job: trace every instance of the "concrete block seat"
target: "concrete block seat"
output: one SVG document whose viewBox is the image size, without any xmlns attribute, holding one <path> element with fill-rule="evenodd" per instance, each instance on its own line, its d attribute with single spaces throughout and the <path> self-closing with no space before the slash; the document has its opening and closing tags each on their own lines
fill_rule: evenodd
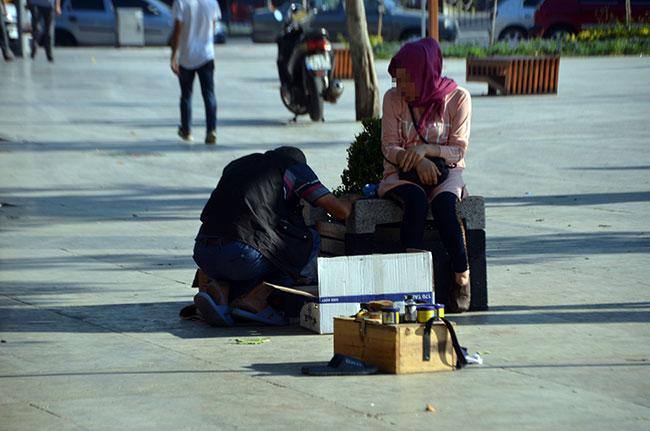
<svg viewBox="0 0 650 431">
<path fill-rule="evenodd" d="M 332 256 L 400 252 L 399 227 L 404 212 L 392 201 L 381 199 L 365 199 L 356 201 L 351 216 L 343 223 L 330 221 L 324 210 L 305 205 L 305 219 L 308 225 L 313 227 L 322 235 L 322 254 Z M 470 311 L 487 310 L 486 250 L 485 245 L 485 205 L 483 196 L 468 196 L 459 203 L 458 212 L 465 228 L 466 240 L 470 270 L 472 295 Z M 450 259 L 433 225 L 425 234 L 424 248 L 432 252 L 434 263 L 434 278 L 436 302 L 446 303 L 452 275 Z M 431 212 L 427 219 L 432 220 Z"/>
</svg>

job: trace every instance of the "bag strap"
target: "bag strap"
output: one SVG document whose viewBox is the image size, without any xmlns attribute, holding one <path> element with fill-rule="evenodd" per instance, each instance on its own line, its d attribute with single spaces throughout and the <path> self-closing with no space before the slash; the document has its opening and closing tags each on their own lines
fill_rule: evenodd
<svg viewBox="0 0 650 431">
<path fill-rule="evenodd" d="M 419 130 L 419 124 L 415 117 L 413 108 L 409 103 L 408 105 L 409 109 L 412 120 L 414 124 L 419 137 L 425 144 L 429 144 L 429 143 L 422 135 Z"/>
<path fill-rule="evenodd" d="M 414 124 L 419 137 L 425 144 L 429 144 L 429 143 L 422 135 L 419 130 L 419 125 L 415 117 L 415 115 L 412 107 L 409 103 L 408 105 L 412 120 Z M 445 164 L 448 168 L 452 168 L 456 167 L 456 164 L 449 164 L 445 162 Z"/>
<path fill-rule="evenodd" d="M 460 345 L 452 324 L 446 318 L 439 318 L 443 321 L 447 328 L 452 340 L 453 347 L 457 355 L 457 361 L 456 368 L 460 369 L 467 365 L 467 361 Z M 431 335 L 430 337 L 432 326 L 436 319 L 432 318 L 426 322 L 423 340 L 423 361 L 430 361 L 431 339 Z"/>
<path fill-rule="evenodd" d="M 409 103 L 408 105 L 409 109 L 412 120 L 414 124 L 419 137 L 425 144 L 429 144 L 428 140 L 425 139 L 422 135 L 419 130 L 419 124 L 415 117 L 414 111 L 411 105 Z M 382 157 L 389 163 L 395 167 L 398 167 L 398 165 L 392 162 L 384 155 L 383 150 L 382 153 Z M 448 168 L 452 168 L 456 167 L 456 163 L 452 164 L 445 163 L 445 164 Z"/>
</svg>

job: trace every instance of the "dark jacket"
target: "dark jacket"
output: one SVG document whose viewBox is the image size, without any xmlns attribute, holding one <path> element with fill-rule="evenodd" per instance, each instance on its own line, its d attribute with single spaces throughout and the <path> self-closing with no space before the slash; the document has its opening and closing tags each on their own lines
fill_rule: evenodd
<svg viewBox="0 0 650 431">
<path fill-rule="evenodd" d="M 306 264 L 312 249 L 312 234 L 305 224 L 299 199 L 295 196 L 287 200 L 284 196 L 283 181 L 285 170 L 297 161 L 275 151 L 270 151 L 263 154 L 255 153 L 235 160 L 226 166 L 219 182 L 202 212 L 200 234 L 221 236 L 246 243 L 257 250 L 278 268 L 297 279 L 301 270 Z"/>
</svg>

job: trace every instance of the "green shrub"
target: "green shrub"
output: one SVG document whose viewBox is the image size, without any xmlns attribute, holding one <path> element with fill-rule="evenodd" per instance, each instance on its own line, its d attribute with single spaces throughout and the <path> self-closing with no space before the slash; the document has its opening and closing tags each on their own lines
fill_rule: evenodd
<svg viewBox="0 0 650 431">
<path fill-rule="evenodd" d="M 363 131 L 356 136 L 354 141 L 347 150 L 348 155 L 347 159 L 348 163 L 341 176 L 341 186 L 334 190 L 334 194 L 339 196 L 343 194 L 354 193 L 361 194 L 364 186 L 367 184 L 375 184 L 381 182 L 383 171 L 383 158 L 381 150 L 381 119 L 377 118 L 366 118 L 362 120 Z"/>
<path fill-rule="evenodd" d="M 459 43 L 440 43 L 444 58 L 458 58 L 492 56 L 549 56 L 581 56 L 624 55 L 650 55 L 650 25 L 646 23 L 636 23 L 629 27 L 621 24 L 609 25 L 604 25 L 597 28 L 584 31 L 577 35 L 569 36 L 562 40 L 554 39 L 531 39 L 518 42 L 497 42 L 492 45 L 486 42 L 482 43 L 473 42 Z M 374 48 L 375 57 L 379 59 L 390 59 L 401 47 L 401 43 L 389 42 L 377 44 Z"/>
<path fill-rule="evenodd" d="M 608 26 L 602 26 L 592 29 L 581 31 L 575 38 L 576 40 L 581 41 L 610 40 L 617 39 L 650 38 L 650 25 L 646 24 L 634 24 L 629 27 L 619 23 L 619 24 Z"/>
</svg>

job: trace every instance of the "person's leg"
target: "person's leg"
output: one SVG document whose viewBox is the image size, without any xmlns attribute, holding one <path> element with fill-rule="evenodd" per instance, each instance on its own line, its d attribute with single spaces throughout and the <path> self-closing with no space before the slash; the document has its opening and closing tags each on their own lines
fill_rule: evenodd
<svg viewBox="0 0 650 431">
<path fill-rule="evenodd" d="M 8 42 L 8 36 L 5 25 L 4 20 L 0 12 L 0 49 L 2 50 L 3 56 L 6 61 L 10 61 L 14 59 L 13 58 Z"/>
<path fill-rule="evenodd" d="M 228 302 L 230 302 L 252 291 L 265 275 L 274 270 L 274 266 L 255 249 L 243 243 L 236 241 L 230 242 L 224 245 L 207 245 L 203 240 L 196 240 L 193 257 L 198 266 L 209 276 L 217 281 L 220 292 Z"/>
<path fill-rule="evenodd" d="M 181 91 L 180 103 L 181 123 L 179 130 L 179 135 L 186 140 L 191 140 L 191 119 L 193 83 L 195 74 L 195 70 L 192 70 L 179 66 L 179 80 Z"/>
<path fill-rule="evenodd" d="M 205 108 L 206 122 L 206 144 L 212 144 L 216 143 L 216 120 L 217 108 L 216 97 L 214 91 L 214 61 L 210 61 L 203 66 L 197 71 L 201 88 Z"/>
<path fill-rule="evenodd" d="M 54 8 L 43 9 L 43 16 L 45 21 L 44 36 L 44 46 L 48 60 L 48 61 L 52 62 L 54 61 L 53 54 L 54 28 L 56 13 Z"/>
<path fill-rule="evenodd" d="M 30 5 L 29 8 L 31 15 L 31 32 L 32 38 L 30 43 L 31 53 L 31 58 L 34 59 L 38 48 L 39 31 L 38 33 L 39 25 L 38 27 L 40 12 L 39 14 L 40 9 L 38 6 Z"/>
<path fill-rule="evenodd" d="M 470 297 L 470 285 L 468 259 L 467 255 L 464 228 L 457 212 L 457 204 L 458 198 L 452 193 L 448 192 L 444 192 L 435 197 L 431 206 L 433 215 L 439 231 L 441 239 L 451 259 L 452 268 L 454 272 L 454 285 L 450 297 L 452 303 L 450 311 L 455 312 L 467 311 L 469 307 Z"/>
<path fill-rule="evenodd" d="M 429 205 L 427 197 L 422 189 L 412 184 L 404 184 L 396 187 L 390 190 L 384 197 L 394 202 L 403 209 L 404 213 L 401 228 L 401 243 L 402 251 L 411 248 L 420 249 L 422 248 L 425 225 Z"/>
</svg>

